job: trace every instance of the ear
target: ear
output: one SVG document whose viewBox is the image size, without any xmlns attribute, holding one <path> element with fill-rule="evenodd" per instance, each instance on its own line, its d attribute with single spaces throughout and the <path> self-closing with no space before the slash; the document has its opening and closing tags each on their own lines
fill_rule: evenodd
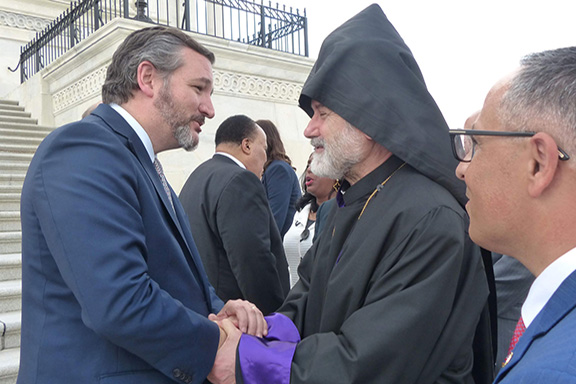
<svg viewBox="0 0 576 384">
<path fill-rule="evenodd" d="M 158 74 L 156 68 L 148 61 L 144 61 L 139 64 L 137 71 L 137 79 L 140 90 L 148 97 L 152 97 L 154 94 L 156 82 L 154 81 L 158 78 Z"/>
<path fill-rule="evenodd" d="M 248 138 L 244 138 L 242 141 L 241 145 L 241 149 L 244 154 L 246 155 L 250 155 L 251 153 L 251 147 L 252 143 L 250 139 Z"/>
<path fill-rule="evenodd" d="M 528 191 L 531 197 L 538 197 L 543 194 L 546 189 L 550 186 L 554 179 L 557 170 L 559 159 L 557 145 L 554 139 L 548 133 L 540 132 L 530 138 L 530 154 Z"/>
</svg>

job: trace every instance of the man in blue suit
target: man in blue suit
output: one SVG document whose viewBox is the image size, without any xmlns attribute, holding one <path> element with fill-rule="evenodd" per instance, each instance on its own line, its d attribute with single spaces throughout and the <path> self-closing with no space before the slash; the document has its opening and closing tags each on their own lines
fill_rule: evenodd
<svg viewBox="0 0 576 384">
<path fill-rule="evenodd" d="M 471 130 L 451 130 L 454 155 L 461 161 L 456 171 L 457 175 L 466 182 L 470 220 L 469 232 L 473 241 L 490 250 L 515 257 L 536 277 L 521 310 L 520 324 L 527 328 L 507 358 L 495 381 L 497 383 L 576 383 L 576 205 L 573 200 L 576 189 L 576 86 L 576 46 L 532 54 L 522 60 L 520 68 L 496 84 L 489 92 L 480 115 Z"/>
<path fill-rule="evenodd" d="M 104 102 L 86 119 L 62 127 L 50 134 L 39 147 L 31 163 L 23 186 L 21 206 L 23 242 L 22 254 L 23 294 L 21 359 L 18 383 L 203 383 L 212 369 L 217 349 L 226 346 L 226 332 L 219 328 L 237 325 L 241 330 L 258 335 L 264 334 L 266 325 L 259 310 L 247 301 L 223 302 L 217 298 L 206 277 L 182 206 L 166 181 L 155 155 L 161 151 L 181 147 L 190 150 L 196 146 L 204 119 L 213 117 L 214 109 L 211 100 L 213 54 L 181 31 L 163 27 L 153 27 L 134 32 L 118 48 L 109 67 L 102 94 Z"/>
</svg>

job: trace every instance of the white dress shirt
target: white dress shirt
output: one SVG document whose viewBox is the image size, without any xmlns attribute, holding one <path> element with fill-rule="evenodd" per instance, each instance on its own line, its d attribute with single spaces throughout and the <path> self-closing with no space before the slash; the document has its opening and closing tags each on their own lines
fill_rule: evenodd
<svg viewBox="0 0 576 384">
<path fill-rule="evenodd" d="M 245 169 L 246 169 L 245 165 L 239 160 L 230 154 L 229 153 L 221 152 L 215 152 L 215 154 L 227 157 L 234 161 L 237 164 L 241 167 Z"/>
<path fill-rule="evenodd" d="M 146 149 L 147 152 L 150 157 L 152 163 L 154 162 L 155 156 L 152 143 L 150 138 L 144 129 L 132 115 L 123 108 L 117 104 L 111 102 L 110 107 L 112 108 L 122 116 L 135 132 L 138 136 Z"/>
<path fill-rule="evenodd" d="M 522 318 L 527 328 L 547 303 L 554 293 L 562 283 L 570 274 L 576 270 L 576 248 L 574 248 L 553 262 L 536 278 L 531 287 L 527 297 L 522 307 Z"/>
</svg>

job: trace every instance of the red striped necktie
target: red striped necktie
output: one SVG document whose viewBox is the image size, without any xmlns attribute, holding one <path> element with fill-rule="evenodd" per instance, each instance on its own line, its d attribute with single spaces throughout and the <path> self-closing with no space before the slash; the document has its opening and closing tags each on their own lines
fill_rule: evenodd
<svg viewBox="0 0 576 384">
<path fill-rule="evenodd" d="M 525 325 L 521 316 L 517 324 L 512 338 L 509 346 L 508 353 L 510 353 L 514 348 L 526 329 Z"/>
</svg>

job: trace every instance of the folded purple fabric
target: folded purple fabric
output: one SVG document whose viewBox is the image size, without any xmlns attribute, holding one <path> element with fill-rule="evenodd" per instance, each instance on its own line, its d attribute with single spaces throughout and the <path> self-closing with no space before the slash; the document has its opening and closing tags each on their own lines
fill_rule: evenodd
<svg viewBox="0 0 576 384">
<path fill-rule="evenodd" d="M 245 334 L 241 336 L 238 351 L 244 384 L 272 383 L 285 384 L 289 384 L 291 364 L 296 347 L 301 338 L 297 329 L 290 319 L 283 315 L 275 313 L 266 317 L 268 324 L 268 335 L 263 338 L 259 338 Z"/>
</svg>

